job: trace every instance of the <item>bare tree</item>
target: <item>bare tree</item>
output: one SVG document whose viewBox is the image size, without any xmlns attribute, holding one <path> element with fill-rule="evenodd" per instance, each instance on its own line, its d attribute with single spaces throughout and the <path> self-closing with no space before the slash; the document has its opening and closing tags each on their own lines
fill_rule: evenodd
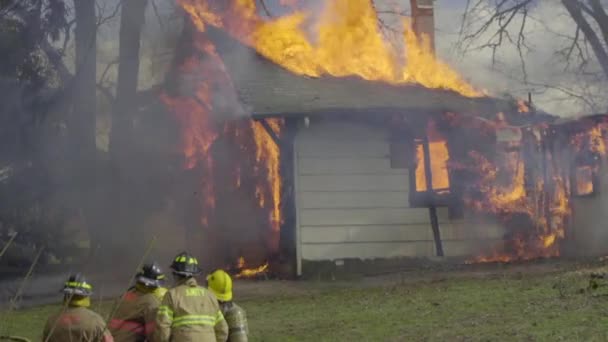
<svg viewBox="0 0 608 342">
<path fill-rule="evenodd" d="M 141 35 L 144 23 L 147 0 L 132 0 L 130 1 L 125 1 L 122 6 L 119 43 L 118 76 L 114 113 L 112 123 L 112 131 L 110 143 L 111 153 L 115 156 L 127 146 L 132 124 L 129 115 L 136 110 L 136 104 L 134 100 L 136 95 L 139 75 L 140 59 Z"/>
<path fill-rule="evenodd" d="M 486 50 L 491 51 L 492 66 L 500 65 L 500 55 L 507 49 L 515 49 L 520 57 L 520 80 L 531 86 L 556 90 L 570 98 L 575 98 L 592 110 L 605 110 L 606 100 L 601 89 L 608 81 L 608 27 L 607 2 L 600 0 L 568 0 L 552 1 L 550 5 L 560 7 L 561 15 L 549 19 L 538 15 L 539 2 L 532 0 L 468 0 L 462 22 L 458 47 L 465 55 L 473 51 Z M 562 46 L 554 51 L 552 62 L 559 63 L 562 67 L 561 73 L 570 75 L 571 82 L 564 84 L 552 84 L 544 80 L 537 80 L 532 76 L 527 63 L 527 55 L 535 49 L 528 37 L 540 28 L 547 38 L 562 42 Z M 551 21 L 568 20 L 572 25 L 562 26 L 557 31 L 552 28 Z"/>
</svg>

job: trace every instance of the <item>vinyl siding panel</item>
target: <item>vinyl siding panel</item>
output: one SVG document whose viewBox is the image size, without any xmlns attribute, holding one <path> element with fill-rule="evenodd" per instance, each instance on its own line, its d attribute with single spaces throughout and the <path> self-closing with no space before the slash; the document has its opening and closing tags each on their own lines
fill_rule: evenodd
<svg viewBox="0 0 608 342">
<path fill-rule="evenodd" d="M 360 191 L 401 191 L 407 193 L 409 187 L 407 177 L 403 175 L 378 175 L 371 174 L 367 175 L 300 175 L 299 183 L 300 187 L 299 191 L 303 192 L 318 191 L 333 191 L 337 192 Z"/>
<path fill-rule="evenodd" d="M 397 174 L 402 175 L 407 179 L 408 172 L 407 169 L 391 169 L 390 164 L 390 159 L 385 157 L 361 157 L 357 158 L 353 157 L 321 158 L 304 157 L 299 160 L 300 174 L 304 176 L 309 175 L 356 175 L 361 174 L 382 175 Z"/>
<path fill-rule="evenodd" d="M 298 227 L 298 254 L 304 260 L 330 260 L 348 258 L 360 258 L 423 257 L 436 255 L 428 208 L 409 208 L 409 178 L 407 169 L 391 169 L 390 162 L 388 132 L 380 128 L 343 122 L 312 122 L 309 128 L 301 128 L 296 138 L 296 204 Z M 446 256 L 459 256 L 477 254 L 483 248 L 499 243 L 503 232 L 499 225 L 468 220 L 450 221 L 447 208 L 438 208 L 438 215 L 443 243 Z"/>
<path fill-rule="evenodd" d="M 302 210 L 307 209 L 348 209 L 371 208 L 396 208 L 409 209 L 409 200 L 407 192 L 401 191 L 383 191 L 371 192 L 367 191 L 353 192 L 314 191 L 312 192 L 304 192 L 300 193 L 300 207 Z"/>
</svg>

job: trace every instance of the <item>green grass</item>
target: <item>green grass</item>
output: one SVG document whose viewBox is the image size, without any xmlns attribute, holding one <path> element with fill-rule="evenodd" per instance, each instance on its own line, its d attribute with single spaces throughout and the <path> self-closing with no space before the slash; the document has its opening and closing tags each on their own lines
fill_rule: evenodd
<svg viewBox="0 0 608 342">
<path fill-rule="evenodd" d="M 240 304 L 247 310 L 253 341 L 485 341 L 608 341 L 608 287 L 589 292 L 583 290 L 589 280 L 584 272 L 563 272 L 556 274 L 544 275 L 520 274 L 482 278 L 474 277 L 417 282 L 413 284 L 397 283 L 368 287 L 355 284 L 340 286 L 325 286 L 314 283 L 310 292 L 267 297 L 244 300 Z M 39 340 L 45 317 L 58 308 L 46 306 L 12 313 L 0 323 L 13 334 Z M 104 303 L 102 312 L 108 312 L 109 305 Z"/>
</svg>

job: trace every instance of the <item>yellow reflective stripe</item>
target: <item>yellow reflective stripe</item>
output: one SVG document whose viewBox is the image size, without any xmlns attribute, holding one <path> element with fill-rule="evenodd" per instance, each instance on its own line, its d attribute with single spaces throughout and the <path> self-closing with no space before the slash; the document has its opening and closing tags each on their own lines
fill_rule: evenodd
<svg viewBox="0 0 608 342">
<path fill-rule="evenodd" d="M 199 325 L 216 326 L 216 318 L 212 316 L 206 315 L 184 315 L 186 316 L 181 316 L 177 318 L 173 321 L 172 327 L 188 326 L 193 325 Z"/>
<path fill-rule="evenodd" d="M 217 324 L 219 322 L 223 321 L 225 319 L 221 311 L 221 310 L 216 314 L 215 323 Z"/>
<path fill-rule="evenodd" d="M 184 263 L 198 265 L 198 260 L 194 257 L 178 256 L 174 261 L 174 262 L 179 263 Z"/>
<path fill-rule="evenodd" d="M 168 306 L 164 305 L 160 306 L 159 305 L 158 312 L 157 310 L 158 315 L 163 315 L 172 320 L 173 320 L 174 314 L 174 313 Z"/>
<path fill-rule="evenodd" d="M 174 319 L 174 322 L 178 322 L 186 320 L 194 319 L 209 320 L 215 323 L 216 317 L 209 315 L 183 315 L 185 316 L 180 316 Z"/>
<path fill-rule="evenodd" d="M 211 326 L 211 327 L 215 326 L 215 323 L 213 322 L 201 320 L 192 320 L 188 321 L 185 321 L 177 323 L 173 323 L 172 326 L 173 327 L 189 326 L 198 325 Z"/>
<path fill-rule="evenodd" d="M 87 283 L 71 282 L 67 282 L 66 281 L 65 286 L 70 287 L 78 287 L 88 289 L 92 289 L 92 287 L 91 285 Z"/>
</svg>

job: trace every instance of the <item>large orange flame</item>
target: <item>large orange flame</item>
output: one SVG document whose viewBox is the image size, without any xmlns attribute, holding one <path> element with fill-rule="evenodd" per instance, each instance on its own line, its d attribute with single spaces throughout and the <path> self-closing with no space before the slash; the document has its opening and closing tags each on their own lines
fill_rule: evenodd
<svg viewBox="0 0 608 342">
<path fill-rule="evenodd" d="M 483 95 L 466 82 L 446 64 L 436 59 L 427 38 L 419 40 L 411 29 L 409 21 L 404 19 L 404 53 L 399 52 L 397 47 L 388 43 L 379 28 L 378 16 L 371 0 L 326 0 L 320 14 L 316 15 L 311 11 L 296 11 L 291 14 L 273 19 L 265 20 L 258 15 L 254 0 L 226 0 L 228 10 L 217 10 L 205 0 L 178 0 L 179 4 L 188 12 L 199 30 L 205 30 L 205 23 L 222 28 L 244 43 L 254 48 L 261 54 L 293 73 L 316 77 L 324 75 L 340 76 L 358 76 L 368 80 L 382 81 L 394 84 L 419 84 L 429 88 L 439 88 L 452 90 L 469 97 L 475 97 Z"/>
<path fill-rule="evenodd" d="M 280 159 L 280 152 L 277 144 L 261 124 L 257 122 L 252 122 L 252 127 L 255 139 L 256 149 L 256 160 L 259 166 L 264 165 L 266 177 L 264 184 L 258 184 L 256 187 L 256 196 L 259 202 L 260 208 L 267 208 L 267 203 L 269 203 L 269 221 L 271 225 L 273 233 L 273 246 L 278 243 L 280 227 L 282 220 L 280 205 L 281 197 L 281 186 L 280 167 L 279 163 Z M 277 136 L 280 136 L 281 124 L 281 120 L 277 119 L 267 121 L 270 127 Z"/>
<path fill-rule="evenodd" d="M 175 97 L 165 94 L 161 94 L 161 100 L 171 109 L 178 120 L 182 131 L 182 146 L 185 159 L 185 169 L 192 169 L 200 165 L 204 174 L 201 192 L 203 196 L 202 203 L 201 224 L 207 228 L 209 221 L 209 217 L 216 205 L 214 193 L 213 179 L 213 159 L 210 152 L 211 147 L 217 138 L 218 134 L 211 117 L 212 108 L 210 84 L 201 80 L 206 79 L 200 74 L 210 74 L 210 63 L 222 63 L 214 48 L 210 43 L 200 42 L 197 46 L 200 50 L 206 53 L 209 59 L 205 62 L 195 58 L 189 58 L 180 66 L 177 72 L 182 75 L 193 75 L 199 82 L 191 85 L 193 93 Z"/>
<path fill-rule="evenodd" d="M 510 231 L 511 237 L 506 240 L 506 245 L 488 254 L 476 258 L 471 262 L 506 262 L 516 260 L 528 260 L 543 257 L 550 257 L 559 256 L 560 252 L 558 241 L 564 238 L 566 222 L 570 209 L 567 191 L 567 185 L 560 175 L 560 170 L 554 168 L 552 164 L 547 166 L 549 173 L 553 175 L 546 185 L 541 174 L 534 177 L 532 186 L 526 190 L 525 171 L 525 163 L 520 150 L 509 150 L 499 154 L 500 166 L 495 165 L 482 155 L 474 151 L 470 152 L 470 156 L 476 165 L 477 173 L 481 177 L 477 185 L 478 189 L 482 196 L 476 199 L 467 198 L 466 201 L 474 208 L 481 212 L 492 213 L 508 221 L 515 219 L 515 225 L 533 225 L 529 227 L 511 227 L 516 231 Z M 524 222 L 521 217 L 527 218 Z"/>
<path fill-rule="evenodd" d="M 244 257 L 240 256 L 237 262 L 238 273 L 234 276 L 239 279 L 246 278 L 253 278 L 267 273 L 269 268 L 269 264 L 270 263 L 266 262 L 258 267 L 248 268 Z"/>
</svg>

